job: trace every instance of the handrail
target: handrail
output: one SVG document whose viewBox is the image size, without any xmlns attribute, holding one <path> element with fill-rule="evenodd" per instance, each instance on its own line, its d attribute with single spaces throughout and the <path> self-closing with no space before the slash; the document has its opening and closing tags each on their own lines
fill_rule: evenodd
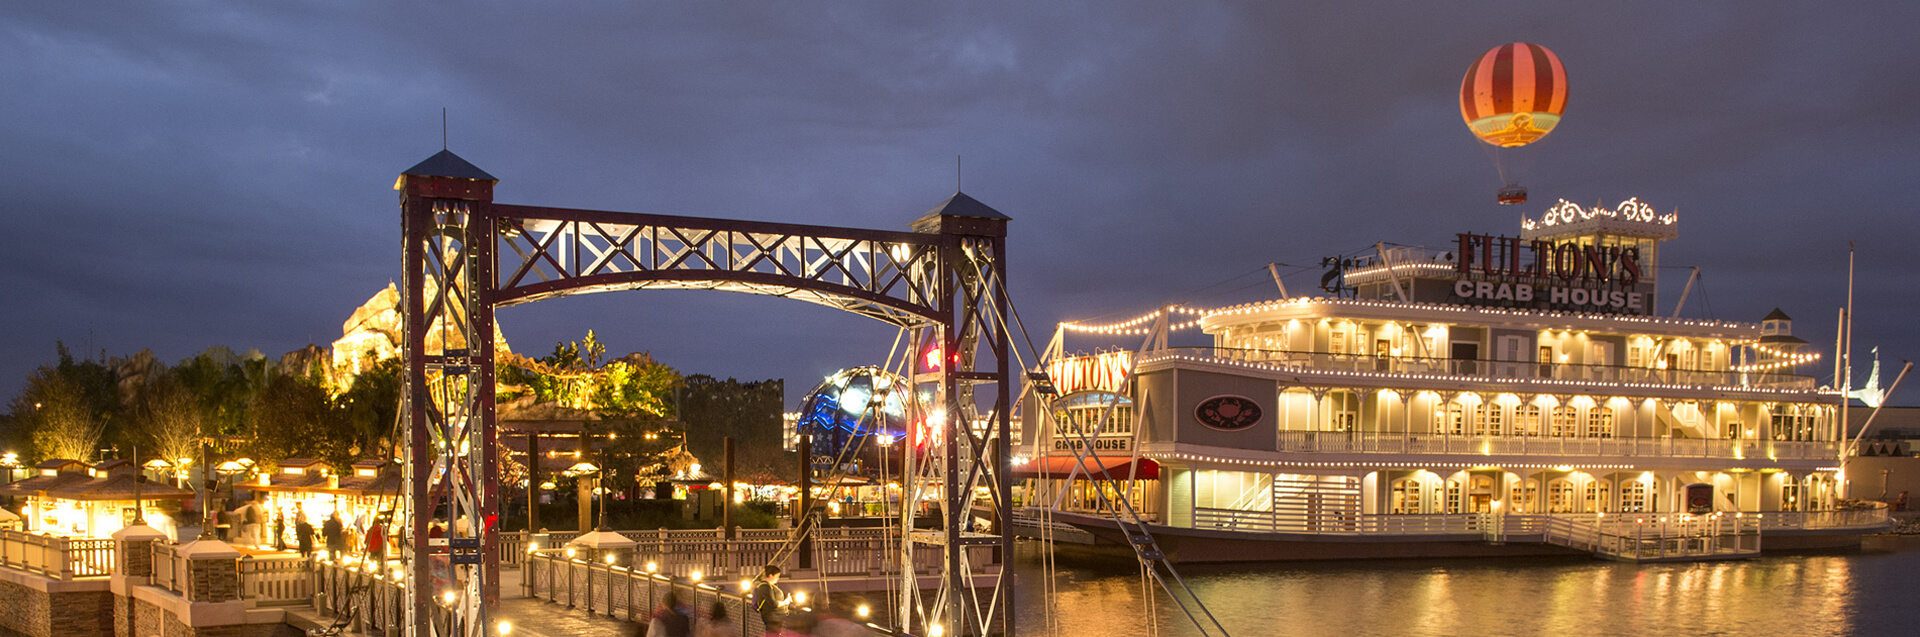
<svg viewBox="0 0 1920 637">
<path fill-rule="evenodd" d="M 1831 459 L 1837 456 L 1840 443 L 1833 441 L 1782 441 L 1747 439 L 1662 438 L 1596 436 L 1504 435 L 1448 435 L 1395 432 L 1283 431 L 1277 434 L 1277 450 L 1286 452 L 1417 454 L 1666 457 L 1715 458 L 1743 459 L 1754 458 L 1817 460 Z"/>
<path fill-rule="evenodd" d="M 1428 357 L 1206 346 L 1175 346 L 1143 355 L 1143 362 L 1170 353 L 1182 353 L 1201 358 L 1260 363 L 1284 369 L 1307 371 L 1330 371 L 1487 378 L 1498 380 L 1532 379 L 1646 383 L 1681 386 L 1723 386 L 1815 389 L 1815 380 L 1812 376 L 1774 372 L 1744 372 L 1731 370 L 1665 369 L 1622 365 Z"/>
<path fill-rule="evenodd" d="M 527 556 L 521 575 L 530 596 L 586 612 L 642 622 L 659 608 L 670 591 L 678 595 L 682 604 L 700 615 L 715 602 L 723 603 L 736 623 L 738 637 L 760 637 L 766 634 L 760 613 L 749 611 L 751 599 L 747 592 L 722 581 L 702 580 L 633 568 L 564 557 L 551 550 L 540 550 Z M 859 634 L 875 636 L 894 634 L 875 623 L 850 623 L 839 634 Z M 872 607 L 879 616 L 888 612 L 882 603 Z M 868 617 L 861 621 L 872 622 L 885 621 L 880 617 Z M 938 564 L 936 560 L 928 565 L 937 572 Z M 828 600 L 816 598 L 823 605 Z"/>
<path fill-rule="evenodd" d="M 11 530 L 0 530 L 0 566 L 42 575 L 56 579 L 67 580 L 106 577 L 111 575 L 117 564 L 117 553 L 113 539 L 72 538 Z"/>
</svg>

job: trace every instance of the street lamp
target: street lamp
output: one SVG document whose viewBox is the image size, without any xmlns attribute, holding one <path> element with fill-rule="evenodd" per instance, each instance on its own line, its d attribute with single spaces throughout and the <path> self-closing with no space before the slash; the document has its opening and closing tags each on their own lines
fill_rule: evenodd
<svg viewBox="0 0 1920 637">
<path fill-rule="evenodd" d="M 592 506 L 591 499 L 594 493 L 600 490 L 598 475 L 603 469 L 589 461 L 583 460 L 566 469 L 565 473 L 578 479 L 585 479 L 589 476 L 594 476 L 593 488 L 588 492 L 590 500 L 587 505 Z M 602 500 L 599 504 L 600 508 L 600 522 L 599 526 L 603 529 L 607 527 L 606 518 L 606 503 Z M 581 532 L 586 533 L 584 527 Z M 599 497 L 604 498 L 604 494 Z"/>
<path fill-rule="evenodd" d="M 14 452 L 7 452 L 0 455 L 0 468 L 6 469 L 6 483 L 10 484 L 14 479 L 14 473 L 21 466 L 19 461 L 18 454 Z"/>
<path fill-rule="evenodd" d="M 142 463 L 142 468 L 147 471 L 157 472 L 164 478 L 169 470 L 173 468 L 174 464 L 166 459 L 156 457 Z"/>
<path fill-rule="evenodd" d="M 0 469 L 5 469 L 5 484 L 11 484 L 14 480 L 15 471 L 20 468 L 20 464 L 17 453 L 13 452 L 7 452 L 0 455 Z M 6 506 L 10 509 L 13 504 L 13 496 L 8 495 Z"/>
<path fill-rule="evenodd" d="M 237 500 L 237 476 L 248 471 L 255 464 L 250 459 L 244 458 L 222 461 L 216 468 L 216 472 L 229 478 L 230 490 L 229 502 Z"/>
</svg>

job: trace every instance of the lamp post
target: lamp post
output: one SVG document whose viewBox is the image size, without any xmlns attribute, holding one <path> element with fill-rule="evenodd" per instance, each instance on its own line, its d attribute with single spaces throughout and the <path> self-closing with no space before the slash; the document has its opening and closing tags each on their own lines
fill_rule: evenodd
<svg viewBox="0 0 1920 637">
<path fill-rule="evenodd" d="M 216 472 L 223 476 L 227 476 L 229 480 L 230 492 L 229 502 L 237 500 L 237 476 L 248 471 L 254 463 L 249 459 L 239 458 L 225 461 L 218 465 Z"/>
<path fill-rule="evenodd" d="M 253 461 L 245 458 L 237 458 L 224 461 L 216 465 L 203 465 L 212 467 L 215 473 L 228 478 L 230 493 L 226 504 L 230 506 L 237 498 L 237 476 L 253 466 Z M 218 525 L 212 507 L 208 506 L 206 526 L 209 531 L 203 533 L 203 538 L 212 537 L 211 530 Z M 228 539 L 233 540 L 238 539 L 240 521 L 236 521 L 235 525 L 230 527 Z M 217 489 L 218 479 L 209 479 L 209 495 L 208 500 L 210 505 L 212 489 Z"/>
<path fill-rule="evenodd" d="M 15 480 L 14 476 L 17 469 L 21 466 L 18 458 L 18 454 L 14 452 L 7 452 L 0 455 L 0 469 L 5 469 L 5 483 L 10 484 Z M 10 510 L 13 505 L 13 496 L 9 495 L 7 499 L 6 505 Z"/>
<path fill-rule="evenodd" d="M 591 489 L 585 490 L 589 497 L 587 518 L 583 518 L 583 522 L 591 518 L 591 511 L 593 492 L 599 489 L 598 474 L 603 470 L 588 460 L 582 460 L 566 470 L 566 474 L 585 481 L 590 476 L 594 476 Z M 605 515 L 605 502 L 600 502 L 601 519 L 600 526 L 606 526 Z M 588 532 L 583 523 L 579 532 L 584 533 Z"/>
<path fill-rule="evenodd" d="M 175 466 L 174 463 L 164 458 L 155 457 L 141 464 L 141 468 L 146 471 L 156 472 L 164 479 Z"/>
</svg>

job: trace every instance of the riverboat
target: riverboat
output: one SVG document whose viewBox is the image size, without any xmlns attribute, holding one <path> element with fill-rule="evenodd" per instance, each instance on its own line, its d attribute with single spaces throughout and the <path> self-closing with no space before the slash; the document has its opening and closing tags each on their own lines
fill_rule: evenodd
<svg viewBox="0 0 1920 637">
<path fill-rule="evenodd" d="M 1370 255 L 1326 260 L 1325 293 L 1209 309 L 1174 307 L 1112 325 L 1061 324 L 1038 384 L 1023 397 L 1015 476 L 1023 505 L 1012 522 L 1014 532 L 1121 547 L 1142 545 L 1138 531 L 1151 533 L 1154 556 L 1180 562 L 1436 557 L 1587 553 L 1626 561 L 1747 557 L 1760 551 L 1857 547 L 1862 535 L 1889 527 L 1886 510 L 1841 499 L 1842 393 L 1800 372 L 1819 361 L 1780 309 L 1753 322 L 1678 318 L 1680 307 L 1658 313 L 1662 243 L 1678 237 L 1678 219 L 1632 198 L 1612 208 L 1561 203 L 1522 224 L 1517 237 L 1462 233 L 1439 249 L 1378 244 Z M 1078 333 L 1139 336 L 1148 347 L 1080 355 L 1060 355 L 1061 337 Z M 1212 337 L 1210 346 L 1168 346 L 1167 332 L 1195 328 Z"/>
</svg>

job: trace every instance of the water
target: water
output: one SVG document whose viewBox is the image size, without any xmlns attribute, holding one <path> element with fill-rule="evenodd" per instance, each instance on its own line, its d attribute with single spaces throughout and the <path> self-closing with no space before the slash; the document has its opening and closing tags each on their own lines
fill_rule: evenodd
<svg viewBox="0 0 1920 637">
<path fill-rule="evenodd" d="M 1638 565 L 1595 560 L 1409 561 L 1366 563 L 1182 567 L 1181 574 L 1234 636 L 1282 634 L 1301 637 L 1561 635 L 1794 635 L 1920 635 L 1920 538 L 1870 538 L 1868 548 L 1858 553 L 1769 556 L 1761 559 L 1726 562 Z M 1058 612 L 1064 635 L 1148 637 L 1138 568 L 1125 559 L 1061 559 L 1057 560 Z M 1031 545 L 1023 547 L 1017 567 L 1023 586 L 1019 618 L 1021 635 L 1045 635 L 1039 564 Z M 1156 614 L 1162 637 L 1200 635 L 1180 611 L 1163 601 Z"/>
</svg>

